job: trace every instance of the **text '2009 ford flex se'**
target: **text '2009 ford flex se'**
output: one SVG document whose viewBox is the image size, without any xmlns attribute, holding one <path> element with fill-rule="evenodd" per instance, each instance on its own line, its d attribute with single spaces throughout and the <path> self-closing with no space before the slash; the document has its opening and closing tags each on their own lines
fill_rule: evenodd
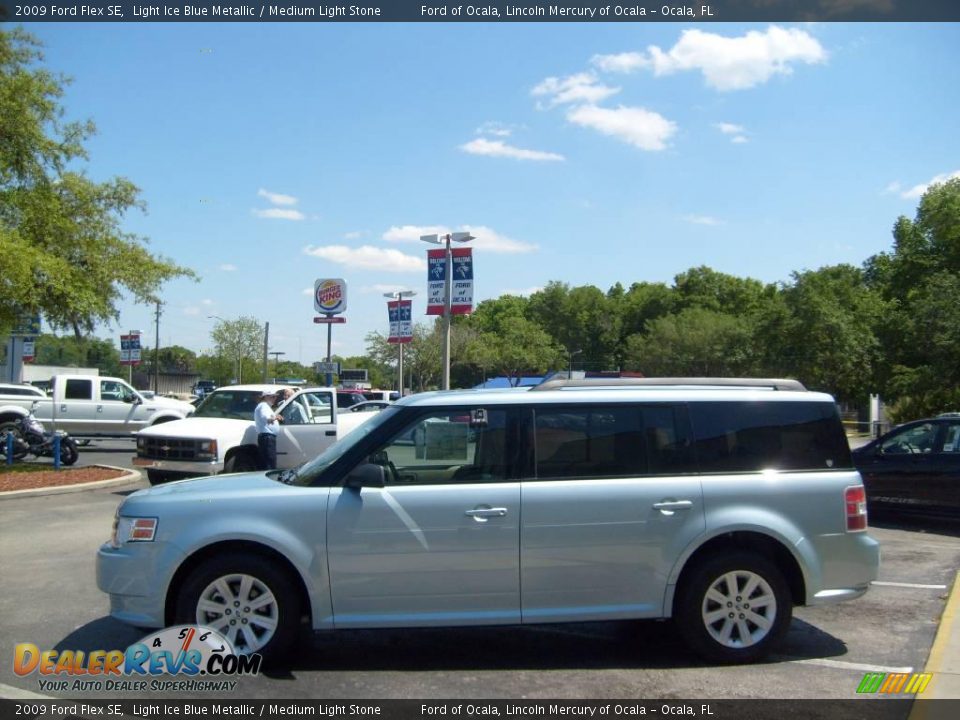
<svg viewBox="0 0 960 720">
<path fill-rule="evenodd" d="M 748 662 L 765 655 L 786 632 L 794 605 L 818 605 L 860 597 L 878 573 L 879 545 L 867 534 L 866 503 L 833 399 L 790 380 L 653 379 L 626 381 L 553 380 L 529 390 L 462 391 L 413 395 L 384 410 L 310 462 L 293 469 L 187 480 L 132 493 L 118 508 L 113 538 L 98 551 L 97 585 L 110 596 L 113 617 L 146 628 L 187 622 L 215 629 L 228 638 L 238 652 L 281 657 L 306 626 L 313 629 L 520 624 L 673 617 L 682 636 L 702 656 L 718 662 Z"/>
</svg>

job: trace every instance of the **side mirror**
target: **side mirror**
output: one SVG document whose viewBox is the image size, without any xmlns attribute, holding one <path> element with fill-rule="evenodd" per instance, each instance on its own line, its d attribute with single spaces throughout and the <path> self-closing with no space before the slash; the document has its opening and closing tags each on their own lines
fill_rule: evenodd
<svg viewBox="0 0 960 720">
<path fill-rule="evenodd" d="M 363 463 L 350 471 L 346 478 L 346 487 L 359 489 L 365 487 L 372 487 L 381 488 L 385 487 L 385 475 L 384 468 L 380 465 L 372 463 Z"/>
</svg>

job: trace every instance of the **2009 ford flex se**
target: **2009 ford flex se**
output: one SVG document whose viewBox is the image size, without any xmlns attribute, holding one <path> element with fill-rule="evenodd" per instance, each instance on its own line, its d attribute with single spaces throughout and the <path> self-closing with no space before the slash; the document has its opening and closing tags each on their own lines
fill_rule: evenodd
<svg viewBox="0 0 960 720">
<path fill-rule="evenodd" d="M 118 509 L 113 538 L 98 551 L 98 586 L 110 595 L 112 616 L 142 627 L 191 622 L 221 631 L 239 652 L 281 657 L 307 624 L 312 629 L 520 624 L 635 618 L 674 618 L 680 633 L 699 654 L 718 662 L 747 662 L 763 656 L 785 634 L 794 605 L 814 605 L 858 598 L 878 574 L 879 546 L 868 534 L 863 484 L 854 467 L 833 399 L 792 381 L 679 379 L 636 381 L 551 381 L 528 391 L 462 391 L 413 395 L 391 406 L 313 460 L 297 468 L 187 480 L 133 493 Z"/>
</svg>

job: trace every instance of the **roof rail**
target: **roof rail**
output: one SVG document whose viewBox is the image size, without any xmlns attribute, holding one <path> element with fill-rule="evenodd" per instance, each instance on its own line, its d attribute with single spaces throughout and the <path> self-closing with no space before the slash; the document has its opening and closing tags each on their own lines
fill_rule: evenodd
<svg viewBox="0 0 960 720">
<path fill-rule="evenodd" d="M 646 387 L 709 386 L 717 388 L 764 388 L 781 391 L 806 391 L 805 386 L 797 380 L 791 379 L 750 378 L 672 377 L 634 378 L 583 378 L 569 379 L 564 377 L 546 380 L 530 390 L 535 391 L 544 391 L 568 388 L 591 388 Z"/>
</svg>

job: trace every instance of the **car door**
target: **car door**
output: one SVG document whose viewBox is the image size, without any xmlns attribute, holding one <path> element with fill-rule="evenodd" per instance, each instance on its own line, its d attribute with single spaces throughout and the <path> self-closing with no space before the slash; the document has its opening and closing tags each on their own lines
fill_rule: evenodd
<svg viewBox="0 0 960 720">
<path fill-rule="evenodd" d="M 935 451 L 928 459 L 929 465 L 925 487 L 916 489 L 919 501 L 932 508 L 949 512 L 960 512 L 960 419 L 939 420 L 940 430 Z"/>
<path fill-rule="evenodd" d="M 54 392 L 59 401 L 54 402 L 54 418 L 58 428 L 72 434 L 81 433 L 95 433 L 100 431 L 100 419 L 96 411 L 96 403 L 94 399 L 94 388 L 93 379 L 80 377 L 74 378 L 58 378 L 57 383 L 63 383 L 62 392 Z"/>
<path fill-rule="evenodd" d="M 120 433 L 135 432 L 145 427 L 147 414 L 142 408 L 140 399 L 130 386 L 118 380 L 108 379 L 101 379 L 99 383 L 99 399 L 95 407 L 95 411 L 100 432 Z"/>
<path fill-rule="evenodd" d="M 932 473 L 935 463 L 936 449 L 942 441 L 938 439 L 939 425 L 932 421 L 922 421 L 908 424 L 889 433 L 877 443 L 865 457 L 857 462 L 870 501 L 887 504 L 908 506 L 922 504 L 921 498 L 933 477 Z"/>
<path fill-rule="evenodd" d="M 321 391 L 299 392 L 279 410 L 283 420 L 278 430 L 277 445 L 277 459 L 278 467 L 287 468 L 296 466 L 317 456 L 337 440 L 337 429 L 333 407 L 333 393 Z"/>
<path fill-rule="evenodd" d="M 365 460 L 385 468 L 385 487 L 333 488 L 328 508 L 327 541 L 334 622 L 337 627 L 411 626 L 515 623 L 520 621 L 519 554 L 520 489 L 510 457 L 515 448 L 512 413 L 505 409 L 472 408 L 428 411 L 380 445 Z"/>
<path fill-rule="evenodd" d="M 662 616 L 667 578 L 678 556 L 705 528 L 701 486 L 690 461 L 688 432 L 682 407 L 629 405 L 593 406 L 583 404 L 536 408 L 529 420 L 529 434 L 536 447 L 524 474 L 522 493 L 521 561 L 522 619 L 523 623 Z"/>
</svg>

